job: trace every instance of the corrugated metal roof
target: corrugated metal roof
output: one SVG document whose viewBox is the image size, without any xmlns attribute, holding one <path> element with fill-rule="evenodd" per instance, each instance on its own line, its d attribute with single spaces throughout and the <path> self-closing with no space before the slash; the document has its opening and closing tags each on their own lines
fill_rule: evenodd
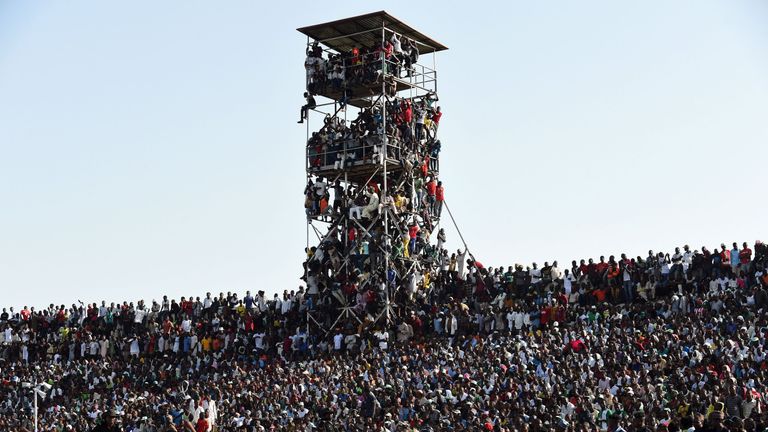
<svg viewBox="0 0 768 432">
<path fill-rule="evenodd" d="M 384 11 L 380 11 L 320 24 L 299 28 L 298 31 L 338 52 L 346 52 L 355 47 L 365 46 L 369 47 L 376 46 L 382 40 L 380 31 L 383 26 L 418 43 L 420 53 L 428 53 L 447 50 L 447 47 L 425 35 Z"/>
</svg>

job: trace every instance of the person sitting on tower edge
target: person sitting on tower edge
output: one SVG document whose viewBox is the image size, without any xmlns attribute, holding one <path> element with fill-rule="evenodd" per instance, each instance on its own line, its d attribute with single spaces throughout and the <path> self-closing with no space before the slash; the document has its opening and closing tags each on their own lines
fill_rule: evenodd
<svg viewBox="0 0 768 432">
<path fill-rule="evenodd" d="M 308 111 L 315 108 L 317 106 L 314 98 L 309 92 L 304 92 L 304 97 L 307 103 L 301 107 L 300 114 L 300 120 L 296 123 L 302 123 L 308 116 Z"/>
</svg>

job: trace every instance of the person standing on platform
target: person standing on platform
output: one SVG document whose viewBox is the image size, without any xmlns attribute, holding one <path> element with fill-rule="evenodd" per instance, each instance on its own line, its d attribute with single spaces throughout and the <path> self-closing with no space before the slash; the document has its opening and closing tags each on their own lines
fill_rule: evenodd
<svg viewBox="0 0 768 432">
<path fill-rule="evenodd" d="M 444 188 L 441 181 L 438 181 L 435 191 L 435 199 L 436 203 L 435 204 L 434 215 L 439 218 L 441 215 L 444 199 Z"/>
</svg>

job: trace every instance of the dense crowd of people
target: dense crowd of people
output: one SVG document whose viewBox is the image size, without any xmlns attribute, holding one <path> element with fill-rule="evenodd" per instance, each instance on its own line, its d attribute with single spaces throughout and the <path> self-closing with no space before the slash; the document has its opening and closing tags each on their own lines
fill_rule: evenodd
<svg viewBox="0 0 768 432">
<path fill-rule="evenodd" d="M 345 53 L 325 52 L 317 43 L 307 49 L 307 103 L 302 109 L 302 121 L 311 107 L 315 106 L 313 95 L 318 93 L 336 100 L 343 108 L 345 101 L 325 92 L 313 77 L 324 74 L 317 71 L 344 69 L 342 87 L 351 87 L 376 80 L 385 88 L 374 85 L 366 95 L 370 100 L 360 108 L 356 118 L 348 122 L 345 108 L 326 116 L 321 127 L 309 137 L 307 144 L 307 183 L 304 192 L 307 220 L 317 219 L 329 223 L 323 231 L 318 231 L 319 243 L 311 248 L 308 243 L 303 277 L 317 317 L 310 324 L 325 332 L 335 325 L 340 309 L 360 323 L 369 315 L 376 322 L 392 313 L 391 300 L 395 298 L 398 286 L 405 287 L 404 295 L 413 296 L 418 287 L 429 287 L 431 276 L 440 271 L 439 262 L 449 258 L 441 255 L 445 233 L 438 228 L 446 191 L 439 176 L 437 160 L 442 146 L 436 135 L 443 111 L 435 104 L 439 99 L 435 92 L 408 97 L 399 97 L 395 81 L 404 69 L 407 74 L 416 61 L 414 42 L 401 43 L 398 35 L 392 34 L 381 46 Z M 368 71 L 353 75 L 349 70 Z"/>
<path fill-rule="evenodd" d="M 38 400 L 40 431 L 92 430 L 149 431 L 367 430 L 388 431 L 418 430 L 715 431 L 762 431 L 768 427 L 768 368 L 765 345 L 768 334 L 768 250 L 760 241 L 751 249 L 747 245 L 690 251 L 688 246 L 674 253 L 580 261 L 561 271 L 557 262 L 505 269 L 486 267 L 470 257 L 452 258 L 415 291 L 398 281 L 391 326 L 375 320 L 369 308 L 353 308 L 331 328 L 310 323 L 321 314 L 320 295 L 300 289 L 269 298 L 263 291 L 242 296 L 234 293 L 135 303 L 95 303 L 3 310 L 0 320 L 0 430 L 32 431 L 33 394 L 25 383 L 49 383 L 44 399 Z"/>
<path fill-rule="evenodd" d="M 304 193 L 307 218 L 329 222 L 317 246 L 307 247 L 307 259 L 304 266 L 307 292 L 316 302 L 312 304 L 324 321 L 315 323 L 326 329 L 332 326 L 338 308 L 354 308 L 355 313 L 373 316 L 377 321 L 388 308 L 387 300 L 398 295 L 412 297 L 419 287 L 428 289 L 432 277 L 440 271 L 441 264 L 447 268 L 449 257 L 443 247 L 446 235 L 439 225 L 445 198 L 445 189 L 439 177 L 436 163 L 440 149 L 440 141 L 436 139 L 436 122 L 425 129 L 424 120 L 426 115 L 441 115 L 439 107 L 432 108 L 438 96 L 431 94 L 417 101 L 396 98 L 386 103 L 387 120 L 376 114 L 376 108 L 361 110 L 360 116 L 349 125 L 335 117 L 328 117 L 323 128 L 310 138 L 310 159 L 325 158 L 336 160 L 332 178 L 312 174 L 312 167 L 324 162 L 310 162 L 309 177 Z M 363 180 L 342 176 L 355 162 L 364 165 Z M 373 160 L 361 159 L 356 152 L 372 147 Z M 395 161 L 395 166 L 390 165 L 386 175 L 380 168 L 384 156 Z M 422 121 L 414 121 L 414 104 L 417 115 Z M 381 134 L 386 122 L 387 134 Z"/>
<path fill-rule="evenodd" d="M 408 98 L 399 97 L 392 79 L 411 74 L 419 53 L 414 42 L 391 34 L 384 44 L 327 56 L 316 43 L 307 50 L 307 104 L 301 108 L 301 122 L 315 106 L 314 96 L 334 90 L 342 106 L 362 87 L 384 84 L 383 103 L 362 108 L 352 122 L 330 114 L 307 144 L 309 180 L 304 191 L 306 216 L 329 224 L 318 245 L 307 248 L 301 287 L 270 296 L 262 290 L 122 303 L 99 302 L 4 310 L 0 314 L 0 430 L 32 432 L 35 417 L 40 431 L 212 432 L 284 430 L 293 431 L 664 431 L 768 431 L 768 367 L 765 345 L 768 334 L 768 248 L 761 242 L 694 251 L 686 245 L 670 254 L 649 251 L 647 257 L 612 256 L 574 261 L 563 269 L 557 261 L 495 268 L 481 264 L 466 248 L 450 252 L 440 222 L 445 196 L 436 163 L 441 147 L 437 132 L 442 113 L 434 93 Z M 374 166 L 365 181 L 342 181 L 338 173 L 361 164 Z M 385 160 L 396 164 L 386 178 L 374 168 Z"/>
<path fill-rule="evenodd" d="M 441 149 L 441 142 L 435 138 L 443 112 L 435 103 L 438 99 L 435 93 L 428 94 L 411 98 L 399 97 L 386 98 L 384 116 L 380 105 L 361 108 L 354 120 L 348 121 L 340 116 L 326 116 L 320 129 L 312 134 L 307 143 L 308 166 L 311 171 L 330 170 L 337 170 L 365 164 L 381 164 L 384 156 L 400 165 L 421 168 L 425 164 L 428 169 L 430 159 L 437 159 Z M 387 138 L 386 149 L 383 143 L 385 134 Z"/>
<path fill-rule="evenodd" d="M 317 246 L 307 248 L 304 279 L 318 317 L 313 323 L 325 331 L 332 327 L 340 309 L 352 309 L 359 322 L 366 316 L 374 316 L 374 321 L 391 312 L 388 301 L 398 295 L 413 296 L 418 288 L 429 287 L 430 279 L 440 271 L 441 260 L 447 266 L 448 254 L 442 247 L 446 235 L 438 226 L 445 199 L 445 189 L 439 176 L 437 160 L 442 146 L 436 134 L 442 114 L 436 93 L 410 98 L 384 96 L 382 104 L 361 108 L 356 119 L 348 122 L 338 115 L 328 115 L 320 129 L 312 134 L 307 144 L 308 166 L 308 181 L 304 191 L 307 218 L 322 220 L 329 223 Z M 389 163 L 386 176 L 380 168 L 386 159 Z M 349 178 L 345 174 L 353 173 L 357 177 Z M 398 286 L 405 289 L 398 294 Z"/>
<path fill-rule="evenodd" d="M 396 78 L 409 77 L 417 73 L 415 67 L 419 57 L 418 43 L 411 39 L 388 31 L 386 40 L 371 46 L 357 46 L 345 52 L 325 51 L 317 41 L 307 47 L 305 63 L 307 91 L 312 94 L 325 94 L 330 92 L 343 94 L 342 99 L 371 96 L 371 88 L 381 84 L 385 74 Z"/>
</svg>

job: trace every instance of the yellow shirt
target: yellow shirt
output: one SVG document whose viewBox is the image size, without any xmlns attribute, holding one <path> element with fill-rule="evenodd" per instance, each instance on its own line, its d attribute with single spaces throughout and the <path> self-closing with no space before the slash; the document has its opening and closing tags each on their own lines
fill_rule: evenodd
<svg viewBox="0 0 768 432">
<path fill-rule="evenodd" d="M 406 204 L 406 199 L 404 195 L 398 194 L 395 199 L 395 205 L 398 209 L 402 209 L 405 208 Z"/>
</svg>

